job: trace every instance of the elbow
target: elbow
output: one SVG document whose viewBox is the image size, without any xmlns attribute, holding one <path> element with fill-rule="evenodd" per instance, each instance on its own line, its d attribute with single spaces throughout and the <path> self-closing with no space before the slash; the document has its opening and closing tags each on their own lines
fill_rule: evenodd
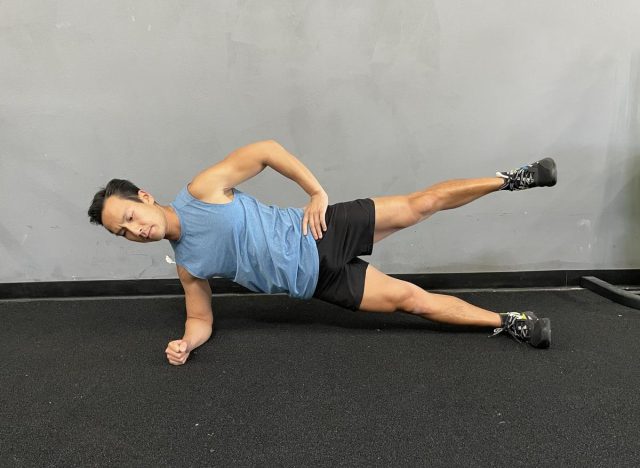
<svg viewBox="0 0 640 468">
<path fill-rule="evenodd" d="M 264 153 L 268 155 L 272 155 L 273 154 L 284 149 L 282 145 L 281 145 L 275 140 L 266 140 L 261 142 L 260 146 L 262 147 Z"/>
<path fill-rule="evenodd" d="M 263 167 L 267 166 L 271 167 L 271 162 L 277 155 L 281 153 L 284 149 L 276 140 L 264 140 L 259 143 L 260 149 L 260 154 L 262 155 L 262 159 Z"/>
<path fill-rule="evenodd" d="M 281 146 L 276 140 L 270 139 L 269 140 L 265 140 L 260 143 L 266 147 L 281 147 Z"/>
</svg>

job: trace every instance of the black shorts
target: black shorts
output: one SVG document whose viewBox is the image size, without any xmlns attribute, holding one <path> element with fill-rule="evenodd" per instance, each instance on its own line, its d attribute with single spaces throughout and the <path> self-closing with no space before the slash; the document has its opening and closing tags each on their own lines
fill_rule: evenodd
<svg viewBox="0 0 640 468">
<path fill-rule="evenodd" d="M 326 216 L 327 231 L 323 233 L 323 238 L 316 240 L 319 257 L 319 278 L 313 297 L 354 310 L 358 310 L 363 298 L 366 271 L 368 263 L 356 257 L 360 255 L 371 255 L 373 248 L 373 242 L 375 227 L 375 205 L 371 199 L 360 199 L 336 204 L 328 206 Z"/>
</svg>

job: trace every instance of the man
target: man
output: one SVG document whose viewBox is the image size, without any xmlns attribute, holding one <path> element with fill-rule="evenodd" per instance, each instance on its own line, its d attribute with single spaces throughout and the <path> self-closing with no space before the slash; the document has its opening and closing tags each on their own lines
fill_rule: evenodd
<svg viewBox="0 0 640 468">
<path fill-rule="evenodd" d="M 262 141 L 235 150 L 218 163 L 196 175 L 169 206 L 158 205 L 152 195 L 126 180 L 114 179 L 95 195 L 89 211 L 90 222 L 103 226 L 112 233 L 132 241 L 145 243 L 168 239 L 175 253 L 178 276 L 184 289 L 187 315 L 184 337 L 169 343 L 165 352 L 170 365 L 183 365 L 191 351 L 210 339 L 214 320 L 211 305 L 212 294 L 207 278 L 218 276 L 229 278 L 254 291 L 271 293 L 284 292 L 295 298 L 306 299 L 313 297 L 354 310 L 391 313 L 399 310 L 437 322 L 495 328 L 494 335 L 504 332 L 535 347 L 544 348 L 550 346 L 550 320 L 537 318 L 533 313 L 510 312 L 501 314 L 478 308 L 456 297 L 429 293 L 413 284 L 387 276 L 358 257 L 371 254 L 374 244 L 400 230 L 419 223 L 437 212 L 462 206 L 482 196 L 500 190 L 516 190 L 556 185 L 556 162 L 547 158 L 512 171 L 496 173 L 496 177 L 446 181 L 407 195 L 361 199 L 329 206 L 327 194 L 314 176 L 302 163 L 275 141 Z M 234 187 L 258 174 L 268 166 L 299 184 L 311 198 L 304 209 L 267 206 Z"/>
</svg>

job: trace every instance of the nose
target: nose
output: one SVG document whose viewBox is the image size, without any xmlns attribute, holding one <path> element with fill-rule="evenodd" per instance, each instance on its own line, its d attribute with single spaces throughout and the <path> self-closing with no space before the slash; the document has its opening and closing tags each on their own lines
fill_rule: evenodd
<svg viewBox="0 0 640 468">
<path fill-rule="evenodd" d="M 137 226 L 132 223 L 130 223 L 128 227 L 128 228 L 132 235 L 139 237 L 141 237 L 143 232 L 143 228 L 141 225 L 137 225 Z"/>
</svg>

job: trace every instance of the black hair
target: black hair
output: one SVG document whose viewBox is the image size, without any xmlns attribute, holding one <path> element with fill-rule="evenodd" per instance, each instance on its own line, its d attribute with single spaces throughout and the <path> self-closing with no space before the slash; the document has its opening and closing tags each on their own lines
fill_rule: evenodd
<svg viewBox="0 0 640 468">
<path fill-rule="evenodd" d="M 142 203 L 142 202 L 138 196 L 139 188 L 130 181 L 122 179 L 112 179 L 106 186 L 97 192 L 94 196 L 88 212 L 90 223 L 98 225 L 103 225 L 102 218 L 102 213 L 104 206 L 105 200 L 111 196 L 117 196 L 120 198 L 137 202 Z"/>
</svg>

